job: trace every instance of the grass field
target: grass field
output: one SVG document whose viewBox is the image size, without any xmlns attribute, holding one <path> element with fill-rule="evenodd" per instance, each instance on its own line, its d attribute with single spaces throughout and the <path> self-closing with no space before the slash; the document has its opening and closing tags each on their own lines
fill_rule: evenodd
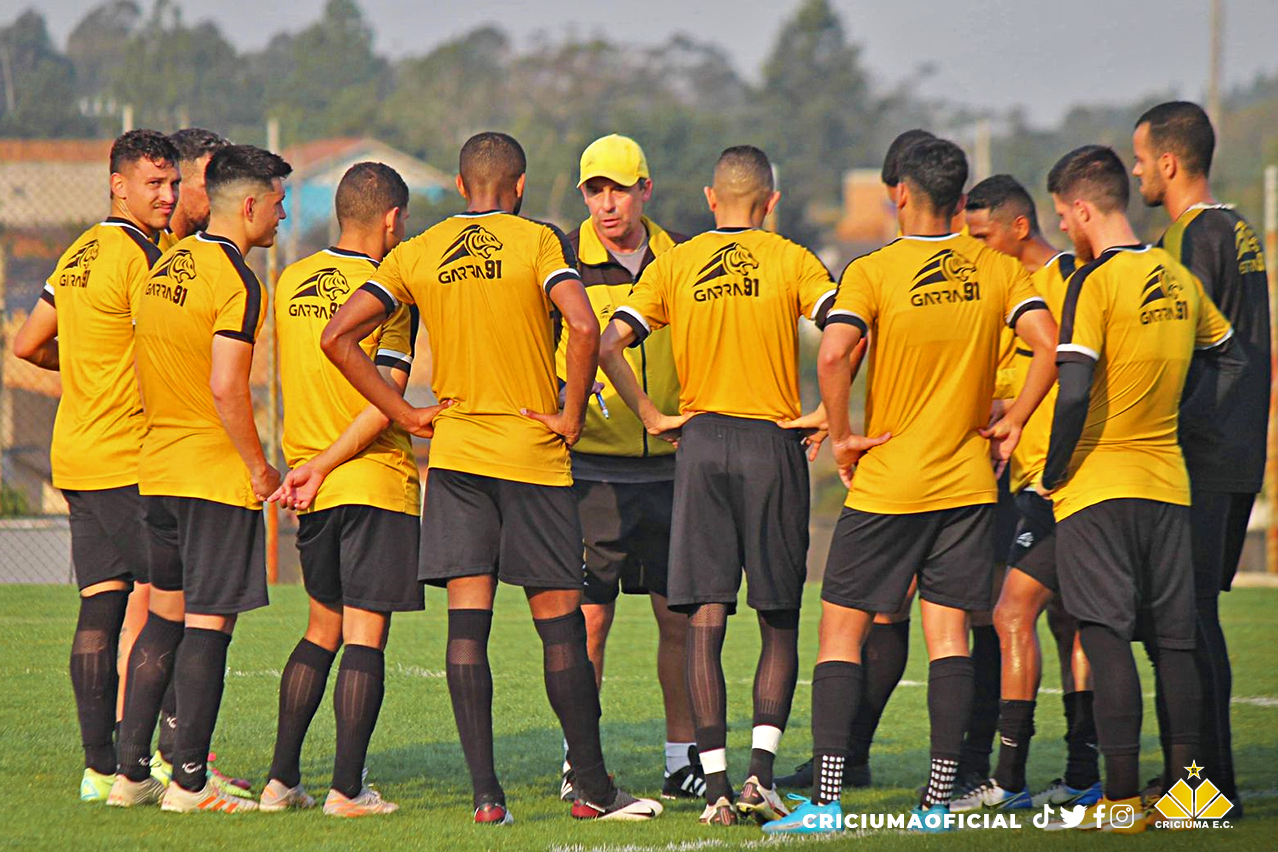
<svg viewBox="0 0 1278 852">
<path fill-rule="evenodd" d="M 387 697 L 369 754 L 370 782 L 403 808 L 391 817 L 345 822 L 313 812 L 233 817 L 164 815 L 157 809 L 119 811 L 77 801 L 81 753 L 66 665 L 76 599 L 69 587 L 0 587 L 0 617 L 5 627 L 0 645 L 0 848 L 71 850 L 210 849 L 371 849 L 684 851 L 815 843 L 822 848 L 897 849 L 1071 849 L 1077 847 L 1278 849 L 1278 667 L 1274 666 L 1278 624 L 1278 589 L 1244 589 L 1223 597 L 1222 608 L 1233 653 L 1235 677 L 1234 731 L 1240 784 L 1246 794 L 1247 818 L 1233 829 L 1148 833 L 1132 837 L 993 830 L 921 838 L 890 831 L 810 841 L 764 840 L 757 828 L 711 829 L 697 825 L 698 803 L 678 803 L 652 824 L 577 824 L 557 797 L 561 738 L 543 691 L 540 648 L 521 594 L 503 588 L 493 638 L 497 764 L 517 824 L 506 830 L 471 825 L 470 790 L 452 719 L 443 668 L 446 618 L 441 593 L 429 591 L 427 612 L 397 617 L 387 654 Z M 273 744 L 279 673 L 305 622 L 305 598 L 300 586 L 273 589 L 273 606 L 243 617 L 230 652 L 230 673 L 214 744 L 222 770 L 264 783 Z M 664 731 L 653 663 L 655 632 L 645 600 L 622 599 L 610 644 L 609 671 L 603 695 L 605 752 L 621 786 L 653 795 L 660 790 Z M 845 811 L 902 813 L 914 804 L 913 789 L 922 782 L 927 760 L 926 659 L 917 626 L 905 680 L 889 707 L 871 758 L 876 788 L 844 795 Z M 750 687 L 758 641 L 753 619 L 741 614 L 731 622 L 725 656 L 730 706 L 730 764 L 738 784 L 749 751 Z M 809 745 L 810 674 L 815 652 L 816 588 L 809 588 L 803 628 L 801 676 L 792 723 L 777 764 L 783 772 L 804 758 Z M 1030 785 L 1045 785 L 1064 768 L 1063 723 L 1058 692 L 1040 696 Z M 322 796 L 330 776 L 333 750 L 332 710 L 327 698 L 315 721 L 303 755 L 304 784 Z M 1153 775 L 1159 762 L 1152 702 L 1146 701 L 1144 774 Z M 1056 688 L 1057 676 L 1049 665 L 1043 686 Z M 1152 691 L 1152 679 L 1141 661 L 1145 688 Z"/>
</svg>

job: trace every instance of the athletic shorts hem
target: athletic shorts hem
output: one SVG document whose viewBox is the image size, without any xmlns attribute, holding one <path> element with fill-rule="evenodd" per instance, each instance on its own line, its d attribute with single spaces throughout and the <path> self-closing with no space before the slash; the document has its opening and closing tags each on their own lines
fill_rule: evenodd
<svg viewBox="0 0 1278 852">
<path fill-rule="evenodd" d="M 425 610 L 424 600 L 387 602 L 358 599 L 347 599 L 340 602 L 342 606 L 383 613 L 417 611 Z"/>
<path fill-rule="evenodd" d="M 990 611 L 993 607 L 993 603 L 988 600 L 979 602 L 971 600 L 964 600 L 934 593 L 928 590 L 919 589 L 918 594 L 920 599 L 939 605 L 970 612 Z"/>
<path fill-rule="evenodd" d="M 225 616 L 237 615 L 268 606 L 270 601 L 264 597 L 261 598 L 225 606 L 203 607 L 186 605 L 185 613 L 192 615 Z"/>
<path fill-rule="evenodd" d="M 475 576 L 493 576 L 502 583 L 525 588 L 542 589 L 581 589 L 581 580 L 571 580 L 555 581 L 544 578 L 512 576 L 498 572 L 493 566 L 473 566 L 464 568 L 433 570 L 429 576 L 419 572 L 419 582 L 436 587 L 445 587 L 451 580 Z"/>
<path fill-rule="evenodd" d="M 857 600 L 836 594 L 828 594 L 823 590 L 821 596 L 821 602 L 829 603 L 849 609 L 854 609 L 873 614 L 896 612 L 901 608 L 902 602 L 889 603 L 885 602 L 873 602 L 862 600 Z"/>
<path fill-rule="evenodd" d="M 130 572 L 126 570 L 121 573 L 106 577 L 98 577 L 92 578 L 87 582 L 80 582 L 78 576 L 76 583 L 78 592 L 81 592 L 90 587 L 110 582 L 123 582 L 130 591 L 134 585 L 146 582 L 139 579 L 135 580 Z"/>
<path fill-rule="evenodd" d="M 1152 644 L 1156 647 L 1168 650 L 1179 650 L 1192 651 L 1196 649 L 1197 644 L 1195 639 L 1185 639 L 1153 637 Z"/>
<path fill-rule="evenodd" d="M 1014 570 L 1033 580 L 1054 594 L 1059 595 L 1060 591 L 1059 586 L 1059 581 L 1054 585 L 1045 581 L 1047 579 L 1039 569 L 1032 567 L 1028 568 L 1018 565 L 1008 565 L 1008 570 Z M 1053 579 L 1055 579 L 1054 572 Z"/>
<path fill-rule="evenodd" d="M 792 602 L 772 600 L 761 601 L 753 600 L 747 595 L 747 606 L 757 612 L 768 612 L 797 610 L 801 609 L 801 599 Z"/>
<path fill-rule="evenodd" d="M 699 606 L 709 604 L 724 604 L 729 606 L 729 614 L 734 614 L 738 600 L 737 596 L 713 595 L 705 595 L 694 600 L 686 599 L 668 599 L 667 606 L 672 610 L 678 612 L 687 612 Z"/>
</svg>

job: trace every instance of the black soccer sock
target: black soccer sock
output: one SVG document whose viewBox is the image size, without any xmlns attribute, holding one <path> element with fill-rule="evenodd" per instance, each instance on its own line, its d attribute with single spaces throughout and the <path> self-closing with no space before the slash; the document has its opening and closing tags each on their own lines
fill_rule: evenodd
<svg viewBox="0 0 1278 852">
<path fill-rule="evenodd" d="M 1167 702 L 1169 729 L 1168 736 L 1171 771 L 1167 778 L 1168 784 L 1174 784 L 1177 779 L 1186 777 L 1185 768 L 1195 761 L 1199 752 L 1202 711 L 1202 688 L 1194 661 L 1194 651 L 1162 648 L 1159 652 L 1159 662 L 1155 674 L 1163 683 Z"/>
<path fill-rule="evenodd" d="M 1166 697 L 1164 693 L 1164 681 L 1155 677 L 1155 707 L 1161 753 L 1163 758 L 1163 763 L 1160 778 L 1164 791 L 1169 789 L 1170 779 L 1173 775 L 1171 753 L 1171 744 L 1169 738 L 1171 726 Z M 1146 642 L 1145 649 L 1152 668 L 1158 670 L 1160 649 Z"/>
<path fill-rule="evenodd" d="M 310 724 L 321 702 L 335 653 L 303 638 L 294 649 L 283 671 L 279 696 L 277 734 L 269 778 L 278 780 L 290 788 L 300 784 L 300 756 L 304 740 Z"/>
<path fill-rule="evenodd" d="M 550 703 L 560 722 L 572 763 L 574 787 L 580 797 L 595 804 L 606 804 L 611 788 L 600 744 L 599 721 L 601 713 L 597 686 L 592 665 L 587 654 L 585 618 L 579 609 L 557 618 L 533 620 L 543 644 L 545 687 Z"/>
<path fill-rule="evenodd" d="M 187 791 L 200 791 L 207 780 L 207 759 L 224 689 L 226 661 L 231 635 L 222 631 L 188 627 L 179 647 L 173 673 L 176 686 L 178 726 L 174 755 L 172 781 Z"/>
<path fill-rule="evenodd" d="M 694 722 L 698 751 L 705 773 L 707 802 L 712 804 L 722 797 L 733 798 L 726 768 L 726 690 L 721 657 L 726 631 L 727 609 L 726 604 L 700 604 L 690 615 L 687 644 L 687 681 L 690 707 Z"/>
<path fill-rule="evenodd" d="M 761 651 L 754 682 L 753 699 L 753 743 L 749 774 L 757 777 L 761 785 L 768 788 L 773 786 L 773 767 L 781 733 L 786 729 L 798 674 L 798 642 L 799 610 L 760 611 Z"/>
<path fill-rule="evenodd" d="M 372 733 L 375 727 L 384 697 L 384 654 L 382 650 L 367 646 L 347 644 L 342 657 L 334 691 L 334 709 L 336 724 L 336 749 L 332 787 L 350 799 L 360 794 L 362 786 L 362 774 Z"/>
<path fill-rule="evenodd" d="M 114 740 L 116 703 L 118 684 L 117 655 L 119 636 L 127 605 L 128 592 L 122 590 L 104 592 L 81 598 L 78 620 L 73 640 L 69 668 L 76 703 L 86 767 L 105 775 L 116 773 L 117 762 Z"/>
<path fill-rule="evenodd" d="M 1226 641 L 1219 618 L 1217 595 L 1197 600 L 1197 640 L 1195 655 L 1202 684 L 1203 706 L 1200 738 L 1201 762 L 1208 770 L 1204 774 L 1232 801 L 1238 801 L 1232 753 L 1232 729 L 1230 715 L 1230 702 L 1232 690 L 1232 670 Z"/>
<path fill-rule="evenodd" d="M 1092 622 L 1081 622 L 1079 629 L 1080 639 L 1093 671 L 1094 693 L 1094 712 L 1100 752 L 1104 756 L 1106 770 L 1104 784 L 1106 798 L 1113 800 L 1129 798 L 1140 793 L 1139 768 L 1139 746 L 1142 712 L 1142 700 L 1140 682 L 1130 644 L 1107 626 Z"/>
<path fill-rule="evenodd" d="M 860 664 L 842 661 L 829 661 L 815 665 L 813 676 L 812 699 L 813 777 L 811 800 L 819 806 L 840 800 L 845 763 L 849 756 L 849 731 L 854 708 L 858 707 L 864 687 L 865 672 Z"/>
<path fill-rule="evenodd" d="M 176 715 L 176 692 L 171 677 L 160 707 L 159 724 L 159 732 L 156 749 L 159 753 L 161 758 L 171 764 L 172 760 L 172 753 L 176 737 L 177 720 Z"/>
<path fill-rule="evenodd" d="M 931 661 L 929 667 L 928 694 L 927 698 L 931 732 L 930 737 L 930 749 L 931 763 L 929 779 L 922 798 L 922 807 L 927 808 L 937 804 L 948 804 L 952 796 L 962 748 L 963 737 L 973 703 L 974 677 L 972 660 L 965 656 L 952 656 Z"/>
<path fill-rule="evenodd" d="M 850 765 L 860 765 L 868 761 L 871 744 L 881 717 L 892 694 L 902 677 L 908 660 L 910 621 L 887 624 L 874 623 L 862 649 L 862 663 L 865 685 L 851 725 Z"/>
<path fill-rule="evenodd" d="M 492 610 L 470 609 L 450 609 L 448 613 L 448 638 L 446 656 L 446 676 L 459 737 L 473 785 L 473 804 L 477 808 L 486 802 L 504 804 L 504 793 L 495 773 L 493 751 L 492 709 L 493 683 L 487 651 L 492 622 Z"/>
<path fill-rule="evenodd" d="M 996 629 L 992 626 L 972 627 L 973 640 L 971 654 L 974 676 L 974 695 L 971 714 L 964 739 L 959 774 L 961 778 L 970 775 L 989 777 L 993 741 L 999 722 L 1001 678 L 1001 649 Z"/>
<path fill-rule="evenodd" d="M 184 625 L 179 621 L 170 621 L 151 612 L 148 616 L 130 653 L 125 691 L 125 705 L 120 727 L 118 764 L 119 772 L 134 782 L 143 781 L 150 773 L 151 743 L 161 705 L 171 682 L 177 651 L 184 636 Z"/>
<path fill-rule="evenodd" d="M 1034 714 L 1036 702 L 1023 700 L 1007 700 L 1001 702 L 999 715 L 1000 745 L 998 764 L 992 777 L 1001 788 L 1018 793 L 1026 788 L 1026 766 L 1031 742 L 1034 732 Z"/>
<path fill-rule="evenodd" d="M 1066 740 L 1067 748 L 1067 762 L 1064 779 L 1066 784 L 1075 789 L 1087 789 L 1099 780 L 1099 766 L 1096 731 L 1093 710 L 1093 692 L 1080 690 L 1063 696 L 1067 726 Z"/>
</svg>

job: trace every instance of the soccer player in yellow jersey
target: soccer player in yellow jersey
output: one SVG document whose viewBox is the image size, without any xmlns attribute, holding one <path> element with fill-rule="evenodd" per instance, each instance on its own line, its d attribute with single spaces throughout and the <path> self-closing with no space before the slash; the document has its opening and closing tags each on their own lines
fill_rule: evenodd
<svg viewBox="0 0 1278 852">
<path fill-rule="evenodd" d="M 929 659 L 928 707 L 931 724 L 931 770 L 917 815 L 936 821 L 947 812 L 973 697 L 974 679 L 968 644 L 968 613 L 991 609 L 994 577 L 993 528 L 997 487 L 992 455 L 1000 466 L 1007 460 L 1026 421 L 1050 388 L 1055 372 L 1051 361 L 1056 327 L 1020 263 L 969 236 L 950 232 L 953 216 L 962 205 L 968 164 L 961 150 L 946 140 L 922 140 L 909 147 L 901 158 L 897 208 L 903 237 L 855 261 L 846 269 L 822 339 L 818 372 L 834 456 L 850 493 L 833 538 L 823 584 L 819 653 L 813 677 L 813 731 L 815 775 L 811 801 L 767 831 L 804 833 L 821 829 L 803 825 L 807 816 L 841 816 L 839 798 L 851 717 L 862 689 L 861 649 L 875 613 L 898 610 L 916 577 Z M 1003 325 L 1012 326 L 1034 353 L 1024 390 L 996 424 L 988 427 Z M 867 437 L 853 434 L 849 425 L 850 353 L 868 332 L 871 370 L 866 416 Z"/>
<path fill-rule="evenodd" d="M 526 160 L 519 143 L 506 134 L 487 132 L 471 137 L 461 149 L 457 186 L 468 208 L 398 246 L 327 325 L 321 347 L 356 389 L 392 420 L 420 437 L 432 437 L 418 579 L 447 589 L 449 612 L 447 676 L 460 738 L 472 779 L 476 823 L 505 825 L 513 821 L 492 763 L 492 678 L 487 649 L 498 579 L 524 588 L 543 647 L 546 691 L 563 729 L 573 763 L 575 796 L 571 814 L 580 819 L 648 819 L 661 813 L 661 804 L 616 790 L 607 774 L 599 739 L 599 702 L 580 606 L 583 547 L 568 450 L 578 440 L 596 369 L 598 326 L 563 234 L 551 226 L 518 217 L 524 191 Z M 381 376 L 359 342 L 403 304 L 417 305 L 431 344 L 434 396 L 448 407 L 413 408 Z M 552 311 L 559 311 L 568 337 L 563 411 L 559 410 Z"/>
<path fill-rule="evenodd" d="M 264 811 L 312 807 L 315 801 L 300 784 L 300 755 L 307 729 L 319 705 L 339 645 L 345 645 L 334 694 L 337 742 L 333 779 L 324 813 L 347 817 L 391 813 L 398 808 L 362 783 L 361 773 L 384 693 L 384 650 L 392 612 L 423 609 L 423 593 L 416 576 L 420 510 L 419 479 L 409 434 L 367 403 L 323 355 L 319 345 L 323 328 L 342 303 L 374 273 L 383 257 L 403 239 L 410 190 L 397 172 L 382 163 L 364 162 L 350 167 L 336 188 L 335 207 L 341 234 L 336 244 L 287 267 L 278 281 L 274 304 L 285 413 L 283 442 L 290 471 L 272 498 L 299 512 L 298 549 L 310 606 L 309 626 L 283 669 L 274 760 L 259 804 Z M 402 393 L 408 382 L 417 325 L 415 307 L 404 304 L 360 344 L 389 384 Z"/>
<path fill-rule="evenodd" d="M 134 320 L 140 295 L 133 285 L 161 255 L 155 238 L 167 226 L 179 194 L 178 154 L 163 135 L 147 129 L 127 132 L 113 143 L 110 156 L 111 215 L 82 234 L 60 258 L 36 305 L 14 340 L 14 355 L 43 368 L 60 372 L 62 388 L 50 449 L 53 484 L 62 490 L 69 507 L 73 565 L 80 594 L 80 610 L 71 652 L 70 669 L 85 756 L 80 795 L 84 801 L 105 801 L 114 780 L 117 759 L 114 738 L 120 677 L 116 654 L 128 655 L 129 636 L 121 635 L 131 585 L 143 596 L 150 581 L 141 498 L 138 492 L 138 456 L 145 430 L 134 373 Z"/>
<path fill-rule="evenodd" d="M 648 595 L 658 624 L 657 669 L 664 700 L 666 724 L 664 798 L 699 798 L 704 790 L 704 777 L 697 759 L 685 678 L 687 617 L 668 608 L 667 580 L 675 453 L 672 444 L 650 436 L 600 371 L 601 392 L 588 405 L 582 437 L 572 449 L 573 480 L 585 542 L 585 581 L 583 600 L 589 651 L 601 687 L 605 649 L 619 592 Z M 579 186 L 590 217 L 566 236 L 577 257 L 577 267 L 600 326 L 605 327 L 644 269 L 657 257 L 687 238 L 667 231 L 643 214 L 654 187 L 643 151 L 633 139 L 613 134 L 594 141 L 581 155 Z M 666 413 L 677 413 L 679 388 L 668 331 L 663 331 L 626 355 L 656 405 Z M 559 377 L 565 379 L 566 339 L 562 334 L 556 360 Z M 565 763 L 561 797 L 572 796 L 571 768 Z"/>
<path fill-rule="evenodd" d="M 1000 744 L 999 763 L 990 778 L 950 804 L 953 811 L 965 811 L 983 807 L 1000 809 L 1093 804 L 1100 796 L 1090 671 L 1077 637 L 1077 625 L 1060 606 L 1055 554 L 1054 521 L 1051 504 L 1032 487 L 1044 466 L 1055 394 L 1051 392 L 1027 422 L 1010 460 L 1010 486 L 1020 516 L 1006 561 L 1008 568 L 993 616 L 1002 646 L 1001 700 L 998 711 Z M 975 185 L 966 198 L 966 220 L 972 236 L 1021 262 L 1055 318 L 1059 317 L 1065 294 L 1065 282 L 1076 266 L 1072 253 L 1058 251 L 1041 235 L 1034 203 L 1026 190 L 1011 175 L 995 175 Z M 1058 651 L 1067 728 L 1068 761 L 1064 776 L 1030 800 L 1025 773 L 1043 659 L 1037 637 L 1037 620 L 1045 608 Z M 1000 393 L 1012 400 L 1022 389 L 1032 353 L 1014 340 L 1011 369 L 1000 373 Z"/>
<path fill-rule="evenodd" d="M 726 149 L 715 166 L 713 185 L 705 191 L 717 228 L 671 249 L 653 262 L 614 316 L 601 345 L 601 364 L 621 397 L 654 436 L 682 430 L 677 456 L 669 577 L 669 606 L 689 614 L 687 677 L 700 757 L 706 777 L 704 823 L 730 825 L 741 815 L 767 820 L 787 813 L 775 791 L 772 762 L 789 715 L 797 674 L 798 619 L 806 570 L 809 504 L 808 473 L 801 433 L 777 425 L 799 417 L 798 322 L 802 316 L 821 324 L 835 292 L 828 271 L 808 249 L 759 228 L 778 200 L 767 155 L 750 145 Z M 748 604 L 757 611 L 762 645 L 754 686 L 752 754 L 746 783 L 734 804 L 726 757 L 726 694 L 721 657 L 728 616 L 735 610 L 743 569 L 748 579 Z M 681 386 L 679 416 L 664 414 L 643 390 L 624 353 L 667 325 Z"/>
<path fill-rule="evenodd" d="M 1235 805 L 1231 819 L 1242 814 L 1233 769 L 1230 717 L 1231 666 L 1218 612 L 1219 592 L 1229 590 L 1240 559 L 1255 498 L 1263 483 L 1271 374 L 1269 299 L 1264 253 L 1254 231 L 1232 206 L 1216 202 L 1208 180 L 1216 136 L 1207 115 L 1194 103 L 1172 102 L 1153 107 L 1138 119 L 1133 136 L 1136 175 L 1146 205 L 1165 206 L 1173 222 L 1158 243 L 1198 277 L 1208 295 L 1234 327 L 1236 344 L 1246 355 L 1247 365 L 1238 391 L 1227 406 L 1206 413 L 1200 421 L 1182 420 L 1180 436 L 1191 483 L 1191 524 L 1199 632 L 1195 652 L 1202 680 L 1204 701 L 1199 761 L 1207 768 L 1205 773 Z M 1208 373 L 1191 366 L 1191 379 Z"/>
<path fill-rule="evenodd" d="M 1158 692 L 1166 697 L 1164 732 L 1177 778 L 1198 752 L 1201 689 L 1194 661 L 1195 619 L 1190 530 L 1190 481 L 1177 437 L 1180 412 L 1189 420 L 1227 400 L 1246 365 L 1229 324 L 1204 293 L 1201 283 L 1166 251 L 1139 244 L 1128 221 L 1129 177 L 1114 150 L 1091 144 L 1067 153 L 1049 172 L 1048 185 L 1058 214 L 1080 258 L 1095 258 L 1070 276 L 1061 315 L 1059 347 L 1060 381 L 1040 494 L 1050 494 L 1057 523 L 1057 562 L 1065 608 L 1078 620 L 1082 643 L 1094 671 L 1095 715 L 1100 750 L 1106 763 L 1104 791 L 1105 826 L 1125 833 L 1145 830 L 1138 776 L 1142 695 L 1130 643 L 1141 638 L 1155 663 Z M 1181 403 L 1194 351 L 1210 363 L 1215 379 L 1197 383 Z M 1125 827 L 1109 821 L 1118 805 L 1138 811 L 1135 821 Z M 1095 824 L 1097 814 L 1089 811 L 1082 824 Z"/>
<path fill-rule="evenodd" d="M 135 700 L 132 688 L 126 704 L 124 741 L 133 762 L 124 762 L 111 799 L 127 805 L 154 799 L 154 791 L 144 789 L 145 756 L 163 689 L 172 673 L 180 713 L 170 783 L 161 803 L 163 810 L 230 813 L 256 809 L 256 802 L 229 797 L 208 781 L 206 759 L 222 696 L 228 647 L 238 614 L 267 605 L 261 502 L 279 486 L 279 474 L 266 461 L 254 423 L 249 378 L 254 342 L 264 320 L 264 289 L 244 259 L 252 247 L 272 245 L 283 212 L 283 181 L 292 170 L 278 155 L 250 146 L 227 146 L 213 155 L 205 174 L 212 212 L 207 230 L 179 242 L 160 259 L 144 284 L 137 320 L 137 375 L 146 413 L 147 431 L 140 462 L 140 482 L 152 538 L 152 612 L 131 658 L 131 673 L 146 670 L 150 689 Z M 143 641 L 155 623 L 154 641 Z"/>
</svg>

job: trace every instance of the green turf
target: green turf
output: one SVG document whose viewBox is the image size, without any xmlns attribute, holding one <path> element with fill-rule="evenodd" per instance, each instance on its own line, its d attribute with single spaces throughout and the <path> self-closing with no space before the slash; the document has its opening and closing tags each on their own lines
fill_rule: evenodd
<svg viewBox="0 0 1278 852">
<path fill-rule="evenodd" d="M 540 649 L 521 594 L 503 588 L 493 638 L 497 765 L 518 824 L 507 830 L 470 825 L 470 792 L 442 671 L 446 623 L 441 594 L 429 592 L 427 613 L 397 616 L 387 654 L 387 698 L 369 756 L 370 781 L 402 810 L 387 818 L 345 822 L 324 817 L 318 812 L 231 817 L 163 814 L 157 809 L 119 811 L 77 801 L 80 752 L 66 662 L 75 615 L 75 595 L 68 587 L 0 587 L 0 651 L 0 846 L 27 849 L 91 850 L 96 849 L 284 849 L 615 850 L 692 850 L 794 843 L 784 840 L 765 842 L 757 828 L 711 829 L 697 825 L 698 804 L 678 803 L 656 822 L 643 824 L 580 824 L 557 798 L 561 738 L 541 685 Z M 969 831 L 934 838 L 892 832 L 817 841 L 825 849 L 855 844 L 862 849 L 1071 849 L 1080 844 L 1103 847 L 1272 849 L 1278 846 L 1278 797 L 1262 792 L 1278 786 L 1278 671 L 1273 667 L 1278 590 L 1246 589 L 1224 596 L 1222 605 L 1233 652 L 1236 697 L 1268 700 L 1235 704 L 1233 718 L 1240 785 L 1258 794 L 1246 801 L 1247 818 L 1234 829 L 1121 837 L 1020 831 Z M 279 674 L 304 624 L 306 599 L 298 586 L 273 589 L 273 606 L 243 617 L 230 652 L 230 674 L 214 743 L 223 770 L 262 783 L 271 758 Z M 655 794 L 660 788 L 664 731 L 653 663 L 655 632 L 645 600 L 623 599 L 610 640 L 603 724 L 605 752 L 619 783 L 634 792 Z M 923 781 L 927 756 L 926 659 L 917 627 L 906 680 L 889 707 L 871 758 L 877 787 L 845 795 L 845 810 L 903 812 L 913 805 L 912 789 Z M 758 640 L 751 616 L 745 612 L 731 620 L 725 656 L 731 716 L 730 761 L 738 783 L 748 753 L 750 685 Z M 810 672 L 815 653 L 816 589 L 809 588 L 803 628 L 801 676 L 792 727 L 777 763 L 781 772 L 804 758 L 809 738 Z M 1059 695 L 1041 695 L 1029 780 L 1038 787 L 1060 774 L 1064 759 Z M 331 771 L 334 727 L 327 699 L 314 722 L 303 758 L 304 783 L 322 796 Z M 1151 703 L 1146 704 L 1144 774 L 1154 775 L 1159 760 Z M 1056 687 L 1058 678 L 1049 665 L 1043 686 Z M 1145 689 L 1153 687 L 1142 661 Z"/>
</svg>

